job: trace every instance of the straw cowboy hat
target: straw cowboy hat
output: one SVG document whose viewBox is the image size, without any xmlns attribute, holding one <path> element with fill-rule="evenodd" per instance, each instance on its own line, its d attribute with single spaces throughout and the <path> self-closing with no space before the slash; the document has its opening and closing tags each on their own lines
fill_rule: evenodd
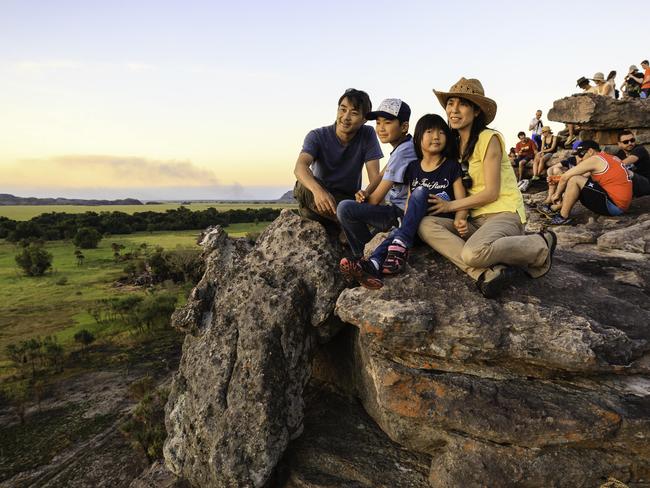
<svg viewBox="0 0 650 488">
<path fill-rule="evenodd" d="M 487 125 L 494 120 L 497 110 L 497 105 L 495 101 L 485 96 L 483 87 L 481 83 L 478 79 L 467 79 L 463 77 L 452 86 L 448 92 L 433 90 L 434 93 L 444 109 L 448 99 L 452 97 L 458 97 L 466 99 L 474 103 L 485 113 Z"/>
</svg>

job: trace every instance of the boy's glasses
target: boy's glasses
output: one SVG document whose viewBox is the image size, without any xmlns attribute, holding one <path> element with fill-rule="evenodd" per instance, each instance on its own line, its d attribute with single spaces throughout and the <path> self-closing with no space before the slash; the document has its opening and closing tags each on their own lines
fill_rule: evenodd
<svg viewBox="0 0 650 488">
<path fill-rule="evenodd" d="M 632 139 L 623 140 L 619 141 L 623 144 L 630 144 L 635 142 L 635 138 L 630 138 Z"/>
</svg>

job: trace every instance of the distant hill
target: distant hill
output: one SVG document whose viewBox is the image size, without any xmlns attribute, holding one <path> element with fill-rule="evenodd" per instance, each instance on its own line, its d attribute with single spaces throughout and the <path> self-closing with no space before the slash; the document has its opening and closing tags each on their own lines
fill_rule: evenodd
<svg viewBox="0 0 650 488">
<path fill-rule="evenodd" d="M 293 190 L 289 190 L 278 199 L 279 202 L 284 202 L 295 203 L 295 200 L 293 196 Z"/>
<path fill-rule="evenodd" d="M 0 194 L 0 205 L 144 205 L 141 201 L 134 199 L 104 200 L 69 199 L 65 198 L 47 198 L 25 197 L 19 197 L 9 194 Z"/>
</svg>

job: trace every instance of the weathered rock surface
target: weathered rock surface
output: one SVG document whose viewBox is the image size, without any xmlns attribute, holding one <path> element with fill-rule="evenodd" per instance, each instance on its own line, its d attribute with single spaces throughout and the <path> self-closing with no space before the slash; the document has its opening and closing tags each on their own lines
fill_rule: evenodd
<svg viewBox="0 0 650 488">
<path fill-rule="evenodd" d="M 335 272 L 339 251 L 320 225 L 285 212 L 267 229 L 251 252 L 241 254 L 238 263 L 215 257 L 212 280 L 219 279 L 217 295 L 195 303 L 201 334 L 187 336 L 180 368 L 167 407 L 166 465 L 176 474 L 186 478 L 195 486 L 263 486 L 266 482 L 288 487 L 422 486 L 424 462 L 429 463 L 428 482 L 433 487 L 512 486 L 598 486 L 611 476 L 634 487 L 650 482 L 650 261 L 646 246 L 649 198 L 636 200 L 630 215 L 617 219 L 595 217 L 584 212 L 584 227 L 561 229 L 582 234 L 560 240 L 553 270 L 540 280 L 524 280 L 495 301 L 482 298 L 469 278 L 425 246 L 414 250 L 406 274 L 388 279 L 380 292 L 356 288 L 343 290 Z M 364 427 L 353 435 L 356 414 L 335 398 L 322 396 L 307 409 L 314 420 L 304 421 L 303 387 L 311 374 L 357 396 L 371 417 L 392 440 L 412 452 L 401 453 Z M 332 316 L 335 303 L 338 317 L 349 324 L 330 344 L 315 346 L 318 340 L 339 329 Z M 367 441 L 379 452 L 374 473 L 363 446 Z M 544 226 L 543 217 L 531 213 L 530 231 Z M 329 420 L 326 411 L 339 415 Z M 530 203 L 542 196 L 528 196 Z"/>
<path fill-rule="evenodd" d="M 522 282 L 497 301 L 488 301 L 477 295 L 472 283 L 450 264 L 424 250 L 414 254 L 407 274 L 386 280 L 386 286 L 377 292 L 356 288 L 343 291 L 337 303 L 337 315 L 358 328 L 351 367 L 356 373 L 357 391 L 369 413 L 395 441 L 411 449 L 432 454 L 431 486 L 596 486 L 610 476 L 631 483 L 650 483 L 650 304 L 648 300 L 650 261 L 645 250 L 647 216 L 638 211 L 650 202 L 636 201 L 636 211 L 622 219 L 593 219 L 588 226 L 594 237 L 566 251 L 561 239 L 552 272 L 540 280 Z M 540 225 L 538 217 L 530 225 Z"/>
<path fill-rule="evenodd" d="M 303 404 L 302 392 L 308 378 L 312 350 L 321 329 L 335 327 L 328 322 L 342 286 L 334 270 L 338 260 L 323 227 L 317 223 L 304 220 L 287 210 L 261 235 L 255 247 L 237 262 L 230 261 L 222 255 L 237 255 L 231 250 L 212 252 L 215 268 L 208 272 L 219 279 L 217 296 L 210 297 L 210 283 L 205 283 L 205 295 L 197 301 L 195 317 L 205 316 L 205 303 L 211 302 L 208 320 L 201 335 L 186 335 L 181 363 L 173 383 L 166 410 L 167 440 L 164 447 L 166 464 L 174 474 L 187 479 L 195 486 L 264 486 L 290 440 L 302 432 Z M 224 240 L 216 229 L 215 242 Z"/>
<path fill-rule="evenodd" d="M 553 107 L 548 114 L 548 120 L 567 123 L 575 123 L 597 129 L 650 128 L 650 106 L 642 100 L 636 99 L 617 100 L 612 98 L 593 94 L 577 94 L 554 101 Z"/>
</svg>

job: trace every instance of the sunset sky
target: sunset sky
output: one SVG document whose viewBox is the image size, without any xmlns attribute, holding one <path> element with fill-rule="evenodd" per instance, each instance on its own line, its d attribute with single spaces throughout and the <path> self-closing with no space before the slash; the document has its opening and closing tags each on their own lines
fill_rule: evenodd
<svg viewBox="0 0 650 488">
<path fill-rule="evenodd" d="M 650 57 L 646 16 L 634 14 L 646 7 L 640 2 L 542 2 L 534 9 L 531 2 L 427 1 L 416 2 L 358 1 L 299 2 L 139 1 L 0 0 L 0 193 L 45 197 L 181 199 L 277 198 L 293 186 L 293 166 L 307 131 L 333 122 L 339 95 L 350 86 L 368 91 L 375 106 L 386 97 L 401 97 L 413 108 L 412 125 L 426 112 L 443 113 L 431 89 L 447 89 L 462 76 L 480 78 L 488 95 L 498 102 L 498 114 L 491 126 L 503 132 L 509 145 L 514 145 L 517 131 L 524 129 L 538 107 L 547 113 L 554 100 L 576 92 L 575 79 L 616 69 L 618 86 L 630 66 Z M 550 124 L 557 131 L 561 124 Z"/>
</svg>

